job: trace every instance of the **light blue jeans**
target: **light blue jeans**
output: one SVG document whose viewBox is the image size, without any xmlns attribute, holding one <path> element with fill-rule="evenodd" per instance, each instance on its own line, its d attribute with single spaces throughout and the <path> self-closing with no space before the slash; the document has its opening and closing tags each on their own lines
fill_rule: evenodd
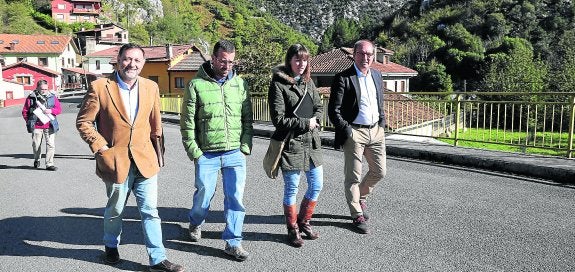
<svg viewBox="0 0 575 272">
<path fill-rule="evenodd" d="M 308 183 L 307 190 L 304 197 L 312 201 L 317 201 L 321 190 L 323 186 L 323 167 L 321 166 L 317 167 L 311 162 L 309 171 L 305 171 L 307 183 Z M 283 171 L 282 169 L 282 173 L 284 180 L 284 198 L 283 203 L 288 206 L 296 204 L 296 198 L 297 196 L 301 170 L 289 170 Z"/>
<path fill-rule="evenodd" d="M 245 216 L 245 209 L 243 203 L 243 198 L 246 176 L 246 162 L 245 155 L 238 150 L 223 152 L 206 152 L 195 161 L 195 184 L 196 190 L 193 197 L 193 205 L 189 213 L 189 219 L 191 224 L 197 226 L 203 224 L 209 210 L 211 200 L 215 194 L 217 179 L 221 169 L 222 174 L 224 201 L 224 213 L 226 224 L 222 237 L 230 246 L 235 247 L 241 245 L 243 224 Z"/>
<path fill-rule="evenodd" d="M 147 250 L 149 257 L 149 261 L 150 265 L 155 265 L 166 259 L 165 250 L 162 240 L 161 220 L 158 214 L 157 205 L 157 194 L 158 190 L 157 181 L 157 175 L 147 178 L 142 176 L 133 162 L 132 163 L 126 181 L 121 184 L 116 184 L 112 182 L 105 182 L 108 199 L 104 214 L 104 237 L 103 239 L 105 246 L 116 248 L 120 243 L 120 239 L 122 231 L 122 221 L 124 209 L 130 192 L 132 191 L 136 199 L 139 212 Z"/>
</svg>

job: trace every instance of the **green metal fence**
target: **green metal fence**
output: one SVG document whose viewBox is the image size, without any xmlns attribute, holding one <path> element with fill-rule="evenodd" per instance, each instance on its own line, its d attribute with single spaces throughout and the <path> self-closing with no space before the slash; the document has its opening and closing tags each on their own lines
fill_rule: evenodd
<svg viewBox="0 0 575 272">
<path fill-rule="evenodd" d="M 573 140 L 575 121 L 575 92 L 565 93 L 550 92 L 546 93 L 475 92 L 438 93 L 430 92 L 415 92 L 397 93 L 385 93 L 385 109 L 388 134 L 399 134 L 434 138 L 458 146 L 465 146 L 558 156 L 574 157 Z M 161 95 L 161 108 L 163 112 L 179 114 L 183 97 L 176 95 Z M 253 97 L 252 101 L 254 120 L 261 121 L 270 121 L 266 98 Z M 333 128 L 327 117 L 327 99 L 323 99 L 324 109 L 323 127 L 328 130 Z"/>
</svg>

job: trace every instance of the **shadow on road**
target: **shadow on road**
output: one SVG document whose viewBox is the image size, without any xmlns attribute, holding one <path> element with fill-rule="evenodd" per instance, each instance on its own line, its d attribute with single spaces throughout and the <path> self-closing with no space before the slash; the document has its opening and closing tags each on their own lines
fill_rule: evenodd
<svg viewBox="0 0 575 272">
<path fill-rule="evenodd" d="M 103 245 L 102 250 L 85 248 L 85 246 L 101 246 L 102 219 L 90 217 L 62 216 L 55 217 L 27 217 L 9 218 L 0 220 L 0 232 L 3 242 L 0 248 L 0 256 L 42 256 L 66 259 L 72 259 L 96 263 L 103 263 Z M 138 263 L 124 260 L 115 267 L 125 270 L 140 271 L 145 267 Z M 130 232 L 126 232 L 123 236 L 123 244 L 136 243 L 141 240 L 140 236 Z M 126 222 L 129 229 L 140 229 L 139 223 L 131 222 Z"/>
<path fill-rule="evenodd" d="M 94 160 L 94 156 L 92 155 L 78 154 L 55 154 L 54 156 L 55 158 L 72 159 L 83 159 Z M 19 159 L 28 159 L 33 160 L 33 154 L 29 153 L 30 154 L 0 154 L 0 157 L 7 157 Z M 42 154 L 40 158 L 40 159 L 44 159 L 46 154 Z"/>
</svg>

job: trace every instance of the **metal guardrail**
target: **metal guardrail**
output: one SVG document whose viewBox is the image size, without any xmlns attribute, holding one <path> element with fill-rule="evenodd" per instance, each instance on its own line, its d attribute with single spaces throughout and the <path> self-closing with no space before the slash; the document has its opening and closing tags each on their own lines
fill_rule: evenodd
<svg viewBox="0 0 575 272">
<path fill-rule="evenodd" d="M 438 93 L 432 92 L 395 92 L 385 94 L 385 109 L 388 133 L 434 138 L 448 142 L 456 146 L 470 146 L 482 148 L 493 148 L 488 145 L 500 146 L 504 149 L 526 153 L 535 153 L 572 158 L 574 154 L 573 146 L 575 123 L 575 92 L 563 93 L 551 92 L 545 93 L 477 92 Z M 263 121 L 270 121 L 267 98 L 253 97 L 252 101 L 254 120 Z M 161 95 L 161 108 L 163 112 L 179 114 L 183 97 L 179 95 Z M 328 130 L 334 128 L 327 117 L 328 98 L 323 98 L 324 109 L 323 127 Z"/>
<path fill-rule="evenodd" d="M 58 97 L 62 98 L 66 97 L 81 96 L 85 95 L 87 91 L 85 90 L 76 90 L 72 91 L 65 91 L 58 94 Z"/>
</svg>

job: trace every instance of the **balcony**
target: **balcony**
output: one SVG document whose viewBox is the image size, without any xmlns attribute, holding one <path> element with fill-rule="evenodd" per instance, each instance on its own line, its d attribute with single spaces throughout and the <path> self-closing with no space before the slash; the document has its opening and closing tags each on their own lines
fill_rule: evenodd
<svg viewBox="0 0 575 272">
<path fill-rule="evenodd" d="M 100 10 L 93 9 L 79 8 L 74 8 L 72 11 L 72 13 L 79 14 L 96 14 L 96 15 L 100 13 Z"/>
</svg>

